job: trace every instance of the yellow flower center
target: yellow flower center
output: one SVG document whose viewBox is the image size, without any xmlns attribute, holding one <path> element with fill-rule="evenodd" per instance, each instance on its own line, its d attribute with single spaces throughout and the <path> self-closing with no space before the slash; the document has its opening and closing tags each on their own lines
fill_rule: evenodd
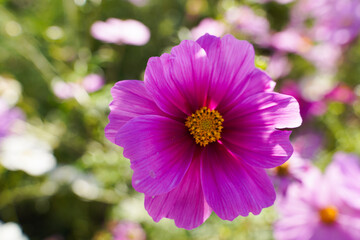
<svg viewBox="0 0 360 240">
<path fill-rule="evenodd" d="M 285 163 L 275 168 L 276 174 L 279 176 L 284 176 L 288 175 L 289 171 L 289 164 L 290 163 L 286 162 Z"/>
<path fill-rule="evenodd" d="M 320 218 L 322 222 L 326 224 L 330 224 L 334 223 L 337 218 L 338 213 L 337 209 L 333 206 L 329 206 L 327 207 L 319 210 L 319 212 Z"/>
<path fill-rule="evenodd" d="M 217 141 L 221 138 L 222 124 L 224 120 L 218 111 L 214 110 L 210 110 L 208 107 L 203 107 L 191 115 L 187 117 L 185 124 L 186 127 L 188 127 L 190 133 L 194 138 L 197 144 L 204 147 L 210 143 Z"/>
</svg>

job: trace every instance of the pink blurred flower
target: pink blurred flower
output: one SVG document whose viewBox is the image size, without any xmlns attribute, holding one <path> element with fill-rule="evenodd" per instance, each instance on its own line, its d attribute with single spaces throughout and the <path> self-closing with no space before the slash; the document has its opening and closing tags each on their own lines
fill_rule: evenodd
<svg viewBox="0 0 360 240">
<path fill-rule="evenodd" d="M 313 63 L 316 68 L 320 71 L 327 72 L 336 73 L 338 64 L 340 59 L 342 55 L 342 49 L 337 45 L 326 43 L 321 43 L 323 44 L 319 44 L 312 46 L 307 51 L 302 54 L 303 57 Z"/>
<path fill-rule="evenodd" d="M 0 140 L 10 134 L 13 129 L 14 125 L 17 121 L 22 120 L 24 119 L 24 115 L 22 111 L 20 109 L 16 108 L 10 108 L 4 101 L 0 100 Z"/>
<path fill-rule="evenodd" d="M 312 42 L 308 37 L 297 30 L 293 28 L 290 28 L 274 34 L 273 34 L 271 38 L 271 45 L 278 50 L 287 52 L 296 53 L 301 53 L 306 52 L 311 48 L 312 44 Z"/>
<path fill-rule="evenodd" d="M 119 44 L 119 45 L 123 44 L 134 45 L 145 45 L 149 41 L 150 37 L 150 31 L 145 25 L 138 21 L 130 19 L 126 20 L 122 20 L 114 18 L 109 18 L 106 22 L 98 21 L 93 24 L 91 28 L 91 33 L 93 37 L 97 39 L 105 42 Z"/>
<path fill-rule="evenodd" d="M 226 20 L 235 27 L 235 29 L 246 35 L 248 35 L 253 38 L 257 42 L 261 43 L 265 41 L 269 38 L 269 31 L 270 27 L 267 19 L 263 17 L 259 16 L 254 13 L 252 9 L 246 6 L 239 6 L 241 7 L 231 8 L 226 12 Z"/>
<path fill-rule="evenodd" d="M 290 184 L 297 183 L 301 184 L 303 180 L 302 180 L 304 175 L 310 174 L 314 171 L 318 171 L 318 169 L 314 167 L 308 159 L 302 158 L 295 152 L 288 161 L 281 165 L 268 171 L 269 176 L 270 176 L 279 195 L 277 196 L 282 197 L 286 196 L 287 190 Z"/>
<path fill-rule="evenodd" d="M 259 214 L 263 208 L 271 206 L 275 199 L 274 188 L 264 169 L 282 165 L 291 155 L 293 151 L 289 138 L 291 132 L 287 129 L 297 127 L 301 124 L 298 104 L 294 98 L 273 92 L 274 82 L 263 72 L 254 66 L 254 49 L 247 41 L 240 41 L 230 35 L 220 38 L 206 34 L 195 42 L 186 40 L 173 48 L 170 54 L 165 53 L 159 57 L 150 58 L 145 73 L 145 81 L 119 81 L 112 89 L 113 101 L 110 105 L 109 123 L 105 129 L 105 135 L 112 142 L 124 148 L 124 156 L 130 159 L 134 173 L 132 181 L 134 189 L 145 194 L 145 208 L 156 222 L 165 217 L 173 219 L 178 227 L 192 229 L 203 223 L 213 211 L 222 219 L 231 220 L 240 215 L 246 216 L 250 213 Z"/>
<path fill-rule="evenodd" d="M 319 133 L 314 130 L 308 130 L 306 131 L 301 133 L 296 136 L 292 141 L 294 149 L 298 154 L 301 157 L 307 159 L 313 159 L 317 153 L 318 153 L 321 148 L 323 144 L 323 136 Z"/>
<path fill-rule="evenodd" d="M 325 240 L 334 239 L 355 240 L 359 239 L 360 233 L 360 206 L 359 202 L 360 194 L 360 160 L 355 156 L 342 153 L 337 153 L 334 157 L 333 161 L 328 167 L 324 175 L 314 173 L 305 175 L 306 180 L 303 185 L 296 184 L 289 186 L 286 198 L 281 201 L 278 207 L 281 217 L 274 227 L 274 235 L 277 240 Z"/>
<path fill-rule="evenodd" d="M 213 19 L 209 18 L 206 18 L 202 20 L 197 27 L 194 27 L 191 31 L 192 39 L 195 40 L 207 33 L 214 36 L 221 37 L 225 32 L 225 25 L 222 23 Z"/>
<path fill-rule="evenodd" d="M 358 155 L 341 152 L 337 152 L 333 157 L 333 161 L 328 167 L 326 172 L 328 176 L 329 182 L 336 190 L 338 194 L 338 198 L 351 208 L 356 209 L 359 213 L 360 211 L 360 159 Z M 360 225 L 357 225 L 357 226 L 360 231 Z"/>
<path fill-rule="evenodd" d="M 307 119 L 312 116 L 316 116 L 324 114 L 326 112 L 327 108 L 326 104 L 322 101 L 312 101 L 306 100 L 303 96 L 299 87 L 297 83 L 289 80 L 285 82 L 280 91 L 281 93 L 293 96 L 298 102 L 300 106 L 300 112 L 303 119 Z"/>
<path fill-rule="evenodd" d="M 140 224 L 132 222 L 126 221 L 122 221 L 117 224 L 112 230 L 113 238 L 113 240 L 144 240 L 146 239 L 146 235 L 143 229 Z"/>
<path fill-rule="evenodd" d="M 342 102 L 343 103 L 347 104 L 351 104 L 355 102 L 357 98 L 356 94 L 355 94 L 354 90 L 344 84 L 338 84 L 337 86 L 333 88 L 330 92 L 325 95 L 325 100 Z"/>
<path fill-rule="evenodd" d="M 104 78 L 100 75 L 96 74 L 92 74 L 88 75 L 82 80 L 81 84 L 84 89 L 89 93 L 91 93 L 97 91 L 101 89 L 105 83 L 105 82 Z"/>
<path fill-rule="evenodd" d="M 253 0 L 256 2 L 261 3 L 265 3 L 269 2 L 274 1 L 281 4 L 287 4 L 292 2 L 295 0 Z"/>
<path fill-rule="evenodd" d="M 287 58 L 288 57 L 284 54 L 277 52 L 270 58 L 266 71 L 273 79 L 277 79 L 285 76 L 289 73 L 291 69 L 291 65 Z"/>
<path fill-rule="evenodd" d="M 64 82 L 62 81 L 58 81 L 53 84 L 53 91 L 56 96 L 61 99 L 68 99 L 74 97 L 74 95 L 73 84 Z"/>
<path fill-rule="evenodd" d="M 313 39 L 322 42 L 328 42 L 337 45 L 343 45 L 350 42 L 359 35 L 360 29 L 360 1 L 356 0 L 320 0 L 316 1 L 308 0 L 300 0 L 292 10 L 291 25 L 298 28 L 307 28 Z M 311 26 L 306 26 L 309 19 L 312 23 Z"/>
<path fill-rule="evenodd" d="M 104 78 L 100 75 L 96 74 L 90 74 L 86 76 L 85 76 L 80 83 L 76 82 L 55 81 L 52 86 L 54 94 L 59 98 L 62 99 L 66 99 L 73 98 L 84 93 L 91 93 L 100 90 L 103 86 L 105 82 Z"/>
<path fill-rule="evenodd" d="M 149 0 L 127 0 L 130 2 L 135 5 L 139 7 L 142 7 L 148 4 Z"/>
</svg>

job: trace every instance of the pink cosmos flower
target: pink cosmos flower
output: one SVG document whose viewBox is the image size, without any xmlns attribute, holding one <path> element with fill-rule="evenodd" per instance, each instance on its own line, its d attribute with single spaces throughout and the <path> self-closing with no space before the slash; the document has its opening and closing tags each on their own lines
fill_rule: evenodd
<svg viewBox="0 0 360 240">
<path fill-rule="evenodd" d="M 222 36 L 225 32 L 225 25 L 222 23 L 213 19 L 209 18 L 206 18 L 202 20 L 197 27 L 195 27 L 192 29 L 191 30 L 192 39 L 196 40 L 200 37 L 207 33 L 211 35 L 218 36 L 218 37 Z"/>
<path fill-rule="evenodd" d="M 315 155 L 319 152 L 322 147 L 324 138 L 323 138 L 322 134 L 313 129 L 309 129 L 305 131 L 303 131 L 295 137 L 292 141 L 295 152 L 297 152 L 298 153 L 300 157 L 307 159 L 313 159 Z"/>
<path fill-rule="evenodd" d="M 304 176 L 307 180 L 305 184 L 299 185 L 294 184 L 289 187 L 287 196 L 283 200 L 279 206 L 279 210 L 281 217 L 275 225 L 274 232 L 276 240 L 355 240 L 359 239 L 360 233 L 360 206 L 359 202 L 360 194 L 360 160 L 357 156 L 342 153 L 335 154 L 333 162 L 329 165 L 324 175 L 315 173 Z"/>
<path fill-rule="evenodd" d="M 105 83 L 105 82 L 104 78 L 100 75 L 96 74 L 90 74 L 85 77 L 84 78 L 81 83 L 82 87 L 89 93 L 91 93 L 97 91 L 101 89 Z"/>
<path fill-rule="evenodd" d="M 206 34 L 195 42 L 187 40 L 183 41 L 168 54 L 150 58 L 145 73 L 145 81 L 119 81 L 112 89 L 113 101 L 110 105 L 109 123 L 105 129 L 105 135 L 112 142 L 124 148 L 124 156 L 130 159 L 133 172 L 133 186 L 136 190 L 145 194 L 145 208 L 156 222 L 165 217 L 173 219 L 178 227 L 192 229 L 203 223 L 213 211 L 222 219 L 231 220 L 240 215 L 246 216 L 250 213 L 259 214 L 262 209 L 272 205 L 275 199 L 274 188 L 264 168 L 272 168 L 282 164 L 290 157 L 293 151 L 289 138 L 291 132 L 287 129 L 297 127 L 301 124 L 298 104 L 293 97 L 273 92 L 274 83 L 264 72 L 254 67 L 254 49 L 247 41 L 240 41 L 229 35 L 220 38 Z"/>
<path fill-rule="evenodd" d="M 280 196 L 286 196 L 287 190 L 290 185 L 294 183 L 302 183 L 304 175 L 311 174 L 315 171 L 319 171 L 311 163 L 309 160 L 301 158 L 298 153 L 295 152 L 290 159 L 280 166 L 269 170 L 268 173 L 272 180 Z"/>
<path fill-rule="evenodd" d="M 252 9 L 246 6 L 240 6 L 235 8 L 230 8 L 226 13 L 226 20 L 235 27 L 235 29 L 246 35 L 248 35 L 253 38 L 258 43 L 268 42 L 270 26 L 268 21 L 266 18 L 256 15 Z"/>
<path fill-rule="evenodd" d="M 351 104 L 355 102 L 357 98 L 356 94 L 355 94 L 354 90 L 344 84 L 339 84 L 333 88 L 330 92 L 325 95 L 325 100 L 336 101 L 348 104 Z"/>
<path fill-rule="evenodd" d="M 149 41 L 150 37 L 150 31 L 145 25 L 138 21 L 130 19 L 126 20 L 122 20 L 114 18 L 109 18 L 106 22 L 98 21 L 93 24 L 91 28 L 91 33 L 93 37 L 97 39 L 105 42 L 117 44 L 122 45 L 120 44 L 137 45 L 145 45 Z"/>
<path fill-rule="evenodd" d="M 121 221 L 123 222 L 119 222 L 117 225 L 116 224 L 112 230 L 113 236 L 113 240 L 144 240 L 146 239 L 146 235 L 144 231 L 141 226 L 137 223 L 126 221 Z"/>
</svg>

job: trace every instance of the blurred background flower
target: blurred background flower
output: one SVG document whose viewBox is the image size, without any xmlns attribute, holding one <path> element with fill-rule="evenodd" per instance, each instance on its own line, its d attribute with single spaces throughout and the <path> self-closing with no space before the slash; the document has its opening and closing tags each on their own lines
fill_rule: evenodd
<svg viewBox="0 0 360 240">
<path fill-rule="evenodd" d="M 342 153 L 336 153 L 333 161 L 328 167 L 323 177 L 319 172 L 310 172 L 303 176 L 306 181 L 301 184 L 297 184 L 291 185 L 285 200 L 278 202 L 278 207 L 281 217 L 275 225 L 274 232 L 275 238 L 280 240 L 293 239 L 316 239 L 320 240 L 331 239 L 343 239 L 356 240 L 360 235 L 360 227 L 359 204 L 353 204 L 355 198 L 359 199 L 359 184 L 354 184 L 360 173 L 360 159 L 355 156 Z"/>
<path fill-rule="evenodd" d="M 113 18 L 109 18 L 106 22 L 98 21 L 93 24 L 91 28 L 91 33 L 93 37 L 97 39 L 105 42 L 119 44 L 119 45 L 123 44 L 136 45 L 142 45 L 146 44 L 149 40 L 150 36 L 150 31 L 145 25 L 138 21 L 130 19 L 128 20 L 122 20 Z"/>
<path fill-rule="evenodd" d="M 1 223 L 0 221 L 0 238 L 5 240 L 28 240 L 27 236 L 23 235 L 22 231 L 18 224 L 11 222 L 5 223 Z"/>
</svg>

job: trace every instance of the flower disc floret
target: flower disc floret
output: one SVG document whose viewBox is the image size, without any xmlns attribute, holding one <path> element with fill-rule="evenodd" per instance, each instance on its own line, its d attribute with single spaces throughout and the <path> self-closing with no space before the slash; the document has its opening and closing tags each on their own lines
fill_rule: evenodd
<svg viewBox="0 0 360 240">
<path fill-rule="evenodd" d="M 289 174 L 289 164 L 290 163 L 286 162 L 285 163 L 275 168 L 276 172 L 278 176 L 285 176 Z"/>
<path fill-rule="evenodd" d="M 319 210 L 319 215 L 322 222 L 326 224 L 331 224 L 335 222 L 337 218 L 338 212 L 338 211 L 334 206 L 330 206 Z"/>
<path fill-rule="evenodd" d="M 186 127 L 188 127 L 190 133 L 194 138 L 196 143 L 203 147 L 204 147 L 210 143 L 217 141 L 221 138 L 221 132 L 223 128 L 222 124 L 224 120 L 219 112 L 215 110 L 211 110 L 207 107 L 203 107 L 191 115 L 187 117 L 185 124 Z"/>
</svg>

